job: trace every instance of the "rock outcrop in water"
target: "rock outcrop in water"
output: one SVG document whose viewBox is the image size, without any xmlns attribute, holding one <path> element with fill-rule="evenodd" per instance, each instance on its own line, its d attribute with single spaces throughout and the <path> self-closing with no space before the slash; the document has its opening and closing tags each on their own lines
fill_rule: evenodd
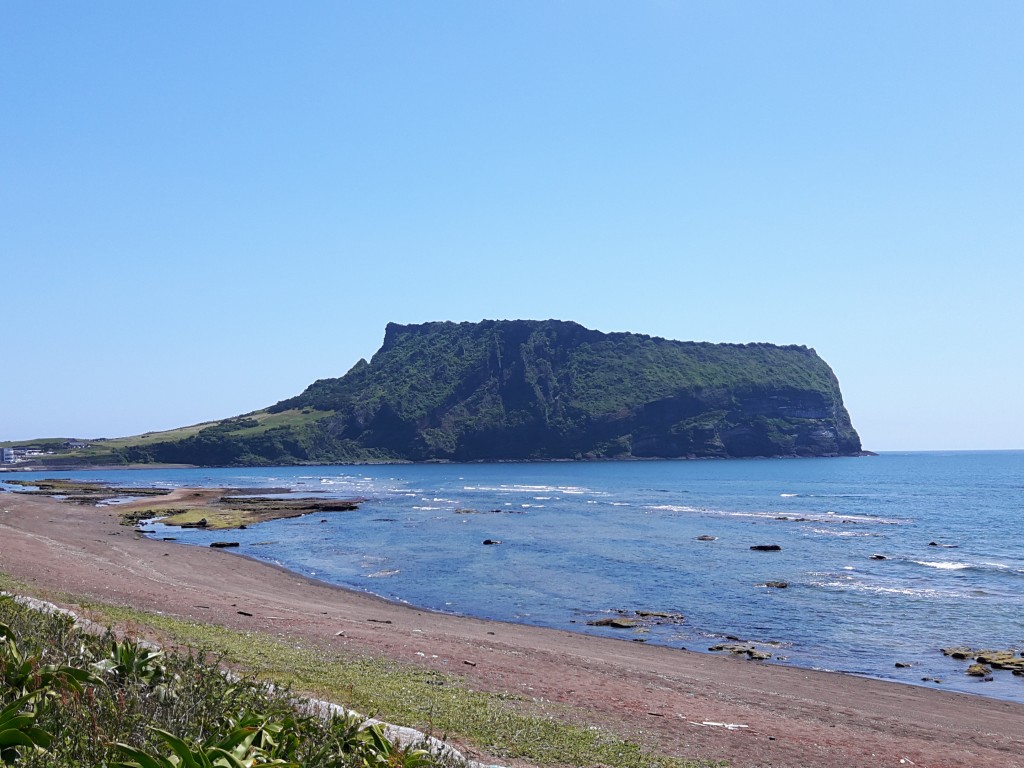
<svg viewBox="0 0 1024 768">
<path fill-rule="evenodd" d="M 862 450 L 831 368 L 811 349 L 801 346 L 682 342 L 629 333 L 600 333 L 574 323 L 550 320 L 388 325 L 382 347 L 369 362 L 360 361 L 343 377 L 318 381 L 301 394 L 261 412 L 215 424 L 183 440 L 151 443 L 123 450 L 125 460 L 220 464 L 244 464 L 380 460 L 455 461 L 553 459 L 814 456 L 858 455 Z"/>
</svg>

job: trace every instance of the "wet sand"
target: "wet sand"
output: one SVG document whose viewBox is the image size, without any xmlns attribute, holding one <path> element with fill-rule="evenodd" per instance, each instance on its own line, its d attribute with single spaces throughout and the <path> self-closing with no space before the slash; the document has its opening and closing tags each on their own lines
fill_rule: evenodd
<svg viewBox="0 0 1024 768">
<path fill-rule="evenodd" d="M 1024 705 L 838 674 L 799 669 L 540 628 L 432 613 L 331 586 L 224 551 L 149 540 L 119 523 L 117 509 L 64 504 L 45 498 L 0 493 L 0 571 L 28 585 L 35 596 L 51 599 L 59 593 L 241 629 L 294 636 L 321 646 L 380 656 L 463 675 L 474 688 L 522 694 L 572 706 L 579 722 L 599 724 L 675 757 L 725 759 L 733 766 L 798 767 L 955 766 L 1024 768 Z"/>
</svg>

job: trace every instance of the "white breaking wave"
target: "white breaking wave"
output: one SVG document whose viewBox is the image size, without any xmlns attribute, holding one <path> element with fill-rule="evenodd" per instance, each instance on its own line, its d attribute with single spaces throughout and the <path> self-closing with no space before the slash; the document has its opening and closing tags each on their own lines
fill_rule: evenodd
<svg viewBox="0 0 1024 768">
<path fill-rule="evenodd" d="M 400 569 L 393 569 L 389 570 L 383 570 L 372 573 L 367 574 L 365 578 L 382 578 L 391 576 L 399 574 L 401 572 Z"/>
<path fill-rule="evenodd" d="M 572 494 L 576 495 L 589 493 L 597 495 L 607 495 L 603 493 L 596 493 L 587 487 L 570 486 L 526 485 L 511 484 L 498 486 L 466 485 L 462 487 L 464 491 L 499 493 L 553 493 Z"/>
<path fill-rule="evenodd" d="M 913 563 L 924 566 L 945 570 L 961 570 L 973 567 L 970 563 L 935 561 L 922 561 L 912 560 Z"/>
<path fill-rule="evenodd" d="M 657 511 L 664 511 L 686 513 L 699 513 L 722 514 L 730 514 L 722 511 L 682 505 L 659 505 L 649 507 L 649 509 Z"/>
<path fill-rule="evenodd" d="M 843 514 L 833 512 L 817 513 L 802 513 L 794 517 L 792 512 L 782 515 L 777 512 L 762 511 L 758 512 L 730 511 L 704 507 L 696 507 L 688 505 L 656 505 L 647 507 L 648 510 L 682 513 L 695 513 L 709 515 L 759 519 L 764 520 L 776 520 L 780 522 L 844 524 L 848 525 L 863 524 L 897 525 L 906 524 L 906 520 L 874 516 Z"/>
<path fill-rule="evenodd" d="M 814 587 L 843 591 L 883 595 L 897 595 L 910 597 L 939 598 L 947 598 L 951 597 L 965 599 L 977 596 L 965 592 L 953 590 L 944 590 L 933 588 L 915 588 L 904 585 L 900 586 L 868 583 L 858 579 L 854 574 L 847 573 L 814 573 L 808 574 L 813 578 L 807 583 Z"/>
<path fill-rule="evenodd" d="M 836 528 L 835 529 L 819 528 L 811 528 L 810 531 L 817 534 L 836 537 L 881 537 L 879 533 L 868 531 L 844 530 Z"/>
</svg>

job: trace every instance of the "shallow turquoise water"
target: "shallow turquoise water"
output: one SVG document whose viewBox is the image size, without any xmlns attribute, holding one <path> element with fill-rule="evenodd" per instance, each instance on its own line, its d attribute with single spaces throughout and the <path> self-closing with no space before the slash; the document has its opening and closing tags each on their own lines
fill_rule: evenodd
<svg viewBox="0 0 1024 768">
<path fill-rule="evenodd" d="M 1024 649 L 1024 452 L 890 453 L 876 457 L 831 459 L 307 467 L 259 469 L 145 470 L 65 473 L 61 476 L 111 480 L 126 484 L 288 486 L 297 493 L 366 498 L 359 511 L 270 522 L 232 533 L 241 554 L 279 564 L 313 577 L 427 608 L 702 650 L 733 635 L 773 654 L 773 662 L 830 669 L 920 684 L 923 676 L 943 679 L 938 687 L 1024 701 L 1024 679 L 1000 672 L 987 684 L 963 676 L 965 665 L 940 655 L 944 645 Z M 633 631 L 589 626 L 585 623 L 616 611 L 651 610 L 682 614 L 686 619 Z M 165 528 L 156 523 L 151 533 L 203 545 L 226 534 Z M 780 544 L 780 552 L 751 551 L 758 544 Z M 757 586 L 768 581 L 788 581 L 786 590 Z"/>
</svg>

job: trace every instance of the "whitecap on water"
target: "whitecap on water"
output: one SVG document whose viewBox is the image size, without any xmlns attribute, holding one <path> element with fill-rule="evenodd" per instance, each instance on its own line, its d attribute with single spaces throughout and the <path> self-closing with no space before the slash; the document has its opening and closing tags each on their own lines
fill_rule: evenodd
<svg viewBox="0 0 1024 768">
<path fill-rule="evenodd" d="M 961 570 L 973 567 L 970 563 L 937 561 L 924 561 L 912 560 L 913 563 L 924 566 L 944 570 Z"/>
<path fill-rule="evenodd" d="M 382 578 L 391 576 L 399 574 L 401 572 L 400 569 L 392 569 L 388 570 L 382 570 L 372 573 L 366 574 L 365 578 Z"/>
<path fill-rule="evenodd" d="M 954 590 L 944 590 L 933 588 L 915 588 L 893 582 L 889 583 L 871 583 L 849 572 L 841 573 L 819 573 L 810 573 L 809 586 L 825 589 L 882 595 L 895 595 L 920 598 L 954 598 L 965 599 L 977 596 L 969 592 Z"/>
<path fill-rule="evenodd" d="M 820 535 L 836 537 L 880 537 L 881 534 L 870 531 L 862 531 L 821 528 L 810 528 L 809 531 Z"/>
</svg>

